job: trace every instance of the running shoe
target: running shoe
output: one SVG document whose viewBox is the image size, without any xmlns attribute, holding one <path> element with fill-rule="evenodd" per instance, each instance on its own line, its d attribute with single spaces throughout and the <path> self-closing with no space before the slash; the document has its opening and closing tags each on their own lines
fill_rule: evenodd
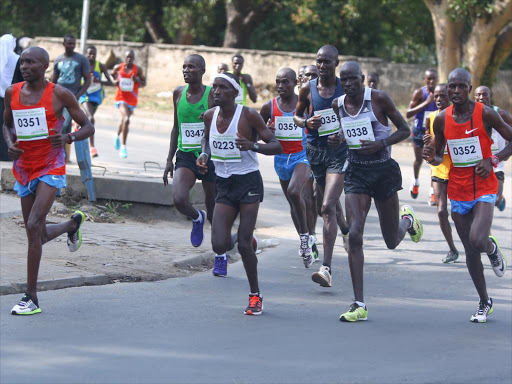
<svg viewBox="0 0 512 384">
<path fill-rule="evenodd" d="M 203 229 L 206 216 L 206 212 L 202 210 L 198 210 L 201 220 L 197 221 L 193 221 L 192 224 L 193 225 L 190 238 L 191 239 L 191 243 L 194 247 L 198 247 L 202 244 L 204 236 L 204 234 Z"/>
<path fill-rule="evenodd" d="M 221 256 L 216 255 L 214 261 L 214 267 L 211 273 L 215 276 L 222 277 L 226 277 L 227 275 L 228 260 L 227 257 Z"/>
<path fill-rule="evenodd" d="M 497 206 L 498 210 L 500 211 L 504 211 L 506 206 L 506 201 L 504 197 L 503 197 L 501 201 Z"/>
<path fill-rule="evenodd" d="M 343 322 L 347 322 L 366 321 L 367 319 L 368 310 L 367 306 L 366 309 L 360 306 L 356 303 L 355 302 L 350 306 L 349 311 L 348 311 L 340 315 L 339 320 Z"/>
<path fill-rule="evenodd" d="M 437 206 L 437 201 L 435 195 L 436 194 L 430 194 L 430 197 L 428 202 L 429 206 Z"/>
<path fill-rule="evenodd" d="M 261 315 L 263 310 L 263 297 L 259 294 L 254 295 L 250 294 L 249 297 L 249 304 L 245 310 L 244 313 L 246 315 Z"/>
<path fill-rule="evenodd" d="M 310 268 L 314 261 L 314 259 L 312 253 L 312 246 L 313 238 L 307 234 L 303 235 L 300 235 L 300 239 L 299 256 L 302 257 L 304 265 L 306 268 Z"/>
<path fill-rule="evenodd" d="M 74 252 L 78 250 L 82 243 L 82 239 L 81 226 L 85 220 L 85 214 L 78 210 L 70 217 L 77 223 L 77 228 L 72 232 L 68 232 L 68 237 L 67 242 L 68 248 L 70 252 Z"/>
<path fill-rule="evenodd" d="M 126 146 L 122 146 L 119 152 L 119 156 L 122 158 L 127 158 L 127 150 Z"/>
<path fill-rule="evenodd" d="M 318 272 L 314 272 L 312 275 L 312 280 L 316 283 L 323 287 L 331 287 L 332 285 L 332 276 L 329 267 L 322 265 L 319 270 Z"/>
<path fill-rule="evenodd" d="M 90 150 L 90 155 L 92 158 L 97 157 L 98 157 L 98 152 L 96 148 L 97 147 L 91 147 Z"/>
<path fill-rule="evenodd" d="M 496 246 L 496 250 L 492 254 L 488 254 L 494 273 L 499 277 L 502 277 L 505 273 L 507 266 L 507 262 L 506 258 L 501 251 L 497 241 L 496 237 L 491 235 L 489 238 L 494 244 Z"/>
<path fill-rule="evenodd" d="M 341 235 L 343 240 L 343 246 L 345 250 L 347 253 L 348 255 L 349 249 L 349 234 L 351 233 L 343 234 L 341 231 Z"/>
<path fill-rule="evenodd" d="M 423 233 L 423 227 L 421 222 L 416 216 L 411 206 L 405 205 L 401 207 L 401 216 L 402 220 L 406 215 L 412 220 L 412 224 L 408 230 L 407 230 L 413 242 L 418 242 L 421 240 Z"/>
<path fill-rule="evenodd" d="M 312 239 L 312 253 L 314 262 L 320 262 L 318 249 L 316 244 L 317 240 L 315 236 L 311 235 L 310 236 Z"/>
<path fill-rule="evenodd" d="M 485 323 L 488 315 L 492 314 L 493 310 L 493 303 L 492 298 L 489 298 L 490 303 L 480 300 L 479 303 L 477 311 L 471 316 L 470 321 L 476 323 Z"/>
<path fill-rule="evenodd" d="M 120 150 L 121 146 L 120 137 L 116 135 L 114 137 L 114 146 L 115 150 Z"/>
<path fill-rule="evenodd" d="M 442 259 L 442 262 L 445 263 L 457 263 L 459 260 L 459 253 L 456 251 L 454 251 L 450 250 L 445 258 Z"/>
<path fill-rule="evenodd" d="M 31 315 L 39 313 L 41 313 L 41 310 L 37 304 L 35 304 L 33 300 L 31 295 L 27 293 L 25 293 L 25 294 L 19 303 L 12 308 L 11 313 L 13 315 Z"/>
<path fill-rule="evenodd" d="M 415 185 L 413 184 L 410 189 L 410 194 L 413 199 L 416 199 L 418 197 L 419 193 L 419 185 Z"/>
<path fill-rule="evenodd" d="M 259 243 L 258 244 L 258 239 L 253 233 L 253 237 L 251 242 L 253 249 L 254 252 L 256 253 L 258 251 L 258 247 Z"/>
</svg>

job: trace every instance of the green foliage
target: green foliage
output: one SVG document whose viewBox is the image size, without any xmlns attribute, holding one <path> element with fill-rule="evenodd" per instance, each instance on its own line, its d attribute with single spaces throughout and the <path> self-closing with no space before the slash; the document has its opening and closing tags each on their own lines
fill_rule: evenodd
<svg viewBox="0 0 512 384">
<path fill-rule="evenodd" d="M 471 22 L 479 18 L 490 16 L 493 12 L 494 0 L 448 0 L 448 15 L 454 20 L 459 20 L 470 19 Z"/>
</svg>

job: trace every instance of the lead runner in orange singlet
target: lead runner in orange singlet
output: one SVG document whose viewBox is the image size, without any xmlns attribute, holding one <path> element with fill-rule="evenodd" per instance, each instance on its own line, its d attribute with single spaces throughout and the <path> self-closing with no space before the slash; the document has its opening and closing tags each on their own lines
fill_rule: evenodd
<svg viewBox="0 0 512 384">
<path fill-rule="evenodd" d="M 94 133 L 94 128 L 81 109 L 74 95 L 65 88 L 45 80 L 44 75 L 49 63 L 48 53 L 40 47 L 30 47 L 23 52 L 20 59 L 20 69 L 25 81 L 11 86 L 6 90 L 3 134 L 8 147 L 9 157 L 13 159 L 13 173 L 17 181 L 14 188 L 20 197 L 23 217 L 28 241 L 27 274 L 27 285 L 26 292 L 21 301 L 10 310 L 13 315 L 31 315 L 41 312 L 37 295 L 37 280 L 43 245 L 64 233 L 68 234 L 67 244 L 71 252 L 78 250 L 82 242 L 80 227 L 86 216 L 77 210 L 69 220 L 58 224 L 46 224 L 46 217 L 52 206 L 58 190 L 66 186 L 64 144 L 86 139 Z M 68 110 L 71 117 L 81 127 L 79 131 L 67 134 L 62 132 L 64 107 Z"/>
<path fill-rule="evenodd" d="M 512 153 L 512 128 L 491 108 L 469 99 L 471 88 L 471 75 L 465 69 L 457 68 L 450 73 L 448 80 L 448 94 L 452 105 L 441 112 L 434 120 L 434 148 L 426 145 L 422 157 L 432 165 L 441 165 L 446 142 L 452 163 L 449 174 L 448 195 L 452 205 L 452 217 L 465 250 L 467 267 L 480 298 L 477 311 L 471 316 L 470 321 L 482 324 L 493 311 L 493 300 L 488 296 L 481 257 L 482 251 L 488 254 L 494 273 L 500 278 L 505 273 L 507 262 L 500 249 L 496 238 L 490 234 L 498 184 L 493 168 L 510 157 Z M 510 143 L 494 156 L 491 151 L 491 138 L 493 126 Z"/>
</svg>

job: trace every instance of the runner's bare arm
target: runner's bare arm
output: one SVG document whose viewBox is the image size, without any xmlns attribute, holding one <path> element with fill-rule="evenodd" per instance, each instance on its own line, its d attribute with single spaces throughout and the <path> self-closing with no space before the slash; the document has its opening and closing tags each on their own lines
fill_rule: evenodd
<svg viewBox="0 0 512 384">
<path fill-rule="evenodd" d="M 310 93 L 309 83 L 302 87 L 299 91 L 298 102 L 296 108 L 296 112 L 294 116 L 294 120 L 295 124 L 299 126 L 304 128 L 305 118 L 304 119 L 305 112 L 309 109 L 310 102 L 308 97 Z"/>
<path fill-rule="evenodd" d="M 434 100 L 433 93 L 429 93 L 428 99 L 424 99 L 423 93 L 421 88 L 415 91 L 406 113 L 406 118 L 408 119 L 419 113 L 424 110 L 424 108 Z"/>
<path fill-rule="evenodd" d="M 118 63 L 114 68 L 112 74 L 113 81 L 114 85 L 118 85 L 120 78 L 120 76 L 118 76 L 118 73 L 120 66 Z"/>
<path fill-rule="evenodd" d="M 168 174 L 170 174 L 170 177 L 173 178 L 174 171 L 174 167 L 173 160 L 175 156 L 177 149 L 178 140 L 179 132 L 179 127 L 177 113 L 177 105 L 181 96 L 184 86 L 179 86 L 174 89 L 173 94 L 173 100 L 174 118 L 173 127 L 171 133 L 170 142 L 170 146 L 166 163 L 166 167 L 164 171 L 163 182 L 165 187 L 168 183 Z"/>
<path fill-rule="evenodd" d="M 80 126 L 79 130 L 73 133 L 76 141 L 81 141 L 86 139 L 93 135 L 95 131 L 95 129 L 79 105 L 75 96 L 71 92 L 64 88 L 57 85 L 54 89 L 54 95 L 59 106 L 61 106 L 60 111 L 64 107 L 67 109 L 72 119 Z M 62 147 L 67 143 L 71 143 L 69 135 L 54 131 L 58 134 L 48 137 L 53 147 Z M 54 108 L 55 110 L 55 103 Z"/>
<path fill-rule="evenodd" d="M 430 116 L 426 118 L 425 121 L 426 132 L 423 138 L 424 145 L 426 145 L 428 146 L 432 144 L 432 137 L 430 134 Z"/>
<path fill-rule="evenodd" d="M 271 105 L 272 101 L 270 101 L 263 105 L 263 106 L 260 111 L 260 115 L 261 115 L 264 121 L 271 131 L 272 133 L 276 132 L 273 124 L 271 120 Z"/>
<path fill-rule="evenodd" d="M 113 81 L 113 80 L 108 72 L 106 67 L 105 64 L 101 63 L 100 64 L 100 69 L 107 79 L 107 81 L 101 81 L 101 75 L 100 78 L 100 83 L 103 85 L 108 85 L 112 86 L 115 85 Z"/>
<path fill-rule="evenodd" d="M 138 74 L 134 81 L 138 82 L 140 87 L 144 87 L 146 84 L 146 79 L 143 72 L 142 68 L 139 66 L 137 66 Z"/>
<path fill-rule="evenodd" d="M 52 77 L 51 78 L 51 82 L 55 84 L 57 84 L 57 83 L 59 76 L 59 71 L 57 66 L 54 62 Z"/>
<path fill-rule="evenodd" d="M 253 83 L 252 78 L 249 74 L 243 74 L 241 75 L 242 79 L 246 85 L 248 91 L 249 97 L 254 104 L 257 100 L 257 96 L 255 88 Z"/>
<path fill-rule="evenodd" d="M 436 166 L 442 163 L 444 155 L 444 149 L 446 145 L 446 140 L 444 136 L 445 116 L 445 111 L 443 111 L 435 117 L 433 125 L 434 135 L 434 140 L 433 145 L 425 146 L 423 149 L 423 159 L 430 163 L 432 165 Z"/>
<path fill-rule="evenodd" d="M 202 153 L 198 158 L 196 162 L 198 169 L 201 174 L 206 174 L 208 170 L 207 161 L 211 157 L 211 153 L 209 145 L 209 133 L 212 120 L 214 112 L 214 108 L 212 108 L 207 111 L 204 114 L 203 120 L 205 125 L 204 134 L 201 145 L 202 147 Z"/>
<path fill-rule="evenodd" d="M 92 72 L 86 72 L 88 73 L 83 73 L 82 76 L 84 80 L 84 84 L 81 87 L 79 91 L 75 96 L 77 100 L 85 93 L 91 84 L 93 75 Z"/>
<path fill-rule="evenodd" d="M 4 139 L 8 148 L 8 156 L 13 160 L 17 160 L 24 151 L 18 148 L 18 143 L 16 139 L 16 134 L 14 128 L 14 124 L 12 116 L 11 103 L 12 86 L 6 89 L 4 103 L 5 101 L 4 119 L 4 123 L 2 128 L 3 134 Z"/>
<path fill-rule="evenodd" d="M 246 117 L 249 125 L 255 132 L 256 130 L 257 137 L 264 141 L 266 144 L 259 144 L 259 148 L 256 152 L 266 155 L 273 155 L 282 153 L 282 146 L 271 131 L 269 130 L 260 114 L 256 111 L 245 107 L 242 113 L 246 113 Z M 236 143 L 240 150 L 253 150 L 255 143 L 249 140 L 245 137 L 237 133 L 238 138 L 236 139 Z"/>
<path fill-rule="evenodd" d="M 345 139 L 342 128 L 341 128 L 338 134 L 329 135 L 328 138 L 328 143 L 329 147 L 333 148 L 337 148 Z M 338 98 L 335 98 L 332 103 L 331 106 L 341 126 L 341 120 L 339 112 L 338 102 Z"/>
</svg>

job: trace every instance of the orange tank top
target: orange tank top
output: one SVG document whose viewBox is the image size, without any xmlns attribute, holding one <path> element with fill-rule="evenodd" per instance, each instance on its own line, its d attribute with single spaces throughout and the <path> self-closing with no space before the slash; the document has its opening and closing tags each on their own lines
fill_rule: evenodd
<svg viewBox="0 0 512 384">
<path fill-rule="evenodd" d="M 16 179 L 23 185 L 39 177 L 46 175 L 65 175 L 66 171 L 65 166 L 65 152 L 64 148 L 56 148 L 52 147 L 48 138 L 30 141 L 19 141 L 19 148 L 24 151 L 19 158 L 13 162 L 13 173 Z M 20 92 L 25 82 L 13 84 L 11 102 L 11 110 L 16 111 L 40 108 L 44 108 L 49 136 L 57 134 L 51 129 L 56 129 L 60 134 L 64 119 L 57 119 L 53 110 L 53 91 L 56 84 L 48 82 L 41 98 L 35 105 L 25 105 L 20 102 Z"/>
<path fill-rule="evenodd" d="M 449 172 L 448 193 L 448 197 L 453 200 L 462 201 L 473 201 L 486 194 L 497 194 L 498 182 L 493 170 L 487 178 L 483 179 L 476 174 L 476 158 L 486 159 L 492 156 L 491 147 L 492 141 L 485 129 L 482 116 L 484 105 L 477 102 L 474 109 L 471 119 L 467 122 L 460 124 L 456 123 L 453 118 L 453 104 L 446 109 L 444 135 L 448 144 L 448 152 L 452 161 L 452 165 Z"/>
<path fill-rule="evenodd" d="M 115 97 L 115 102 L 124 102 L 134 107 L 137 105 L 138 99 L 138 93 L 139 83 L 132 80 L 131 79 L 133 75 L 133 78 L 137 77 L 138 69 L 137 71 L 137 67 L 134 63 L 130 72 L 126 72 L 126 63 L 121 63 L 119 68 L 118 75 L 120 78 L 120 82 L 118 83 L 116 96 Z"/>
<path fill-rule="evenodd" d="M 303 150 L 303 142 L 302 144 L 303 137 L 302 132 L 302 128 L 298 129 L 294 123 L 292 121 L 283 124 L 288 128 L 292 126 L 296 128 L 295 138 L 291 139 L 288 137 L 284 138 L 279 136 L 279 130 L 276 131 L 276 136 L 282 146 L 283 150 L 282 154 L 292 154 L 300 152 Z M 276 117 L 285 117 L 292 118 L 295 114 L 295 110 L 292 112 L 283 112 L 280 108 L 276 98 L 273 97 L 271 107 L 271 121 L 277 129 L 276 121 Z"/>
</svg>

